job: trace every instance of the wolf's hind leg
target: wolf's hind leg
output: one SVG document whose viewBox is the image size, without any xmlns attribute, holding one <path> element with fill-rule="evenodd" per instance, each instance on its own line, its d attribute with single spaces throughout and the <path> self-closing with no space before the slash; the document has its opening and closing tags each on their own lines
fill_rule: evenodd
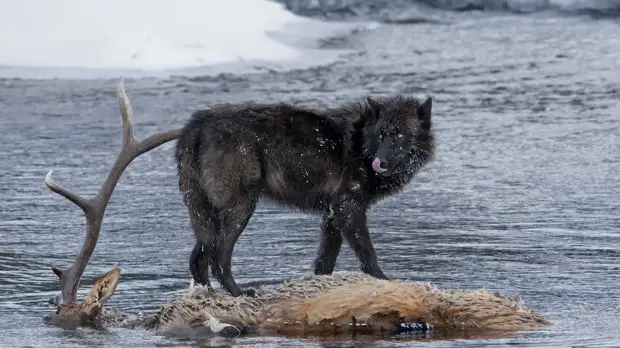
<svg viewBox="0 0 620 348">
<path fill-rule="evenodd" d="M 332 274 L 336 264 L 337 258 L 340 252 L 343 241 L 341 232 L 336 227 L 333 214 L 324 214 L 321 226 L 321 231 L 320 242 L 316 258 L 314 262 L 314 273 L 317 275 L 327 275 Z"/>
<path fill-rule="evenodd" d="M 258 192 L 248 192 L 239 196 L 232 202 L 227 204 L 225 208 L 219 209 L 218 215 L 219 219 L 219 229 L 217 237 L 217 263 L 213 269 L 214 276 L 216 276 L 223 287 L 235 297 L 245 294 L 249 296 L 254 296 L 255 292 L 251 290 L 242 291 L 237 284 L 232 274 L 231 265 L 232 255 L 235 243 L 247 225 L 255 210 L 259 195 Z"/>
<path fill-rule="evenodd" d="M 190 256 L 189 265 L 190 271 L 194 280 L 198 283 L 203 285 L 207 287 L 209 291 L 214 292 L 212 285 L 210 283 L 208 275 L 209 257 L 209 251 L 205 251 L 203 250 L 209 247 L 197 241 L 196 242 Z"/>
<path fill-rule="evenodd" d="M 209 270 L 209 262 L 214 258 L 215 241 L 215 234 L 217 227 L 213 207 L 203 195 L 194 191 L 188 194 L 187 200 L 188 204 L 187 206 L 192 228 L 196 237 L 196 241 L 189 260 L 189 266 L 193 279 L 198 283 L 209 288 L 211 290 L 213 289 L 209 281 L 208 268 Z"/>
</svg>

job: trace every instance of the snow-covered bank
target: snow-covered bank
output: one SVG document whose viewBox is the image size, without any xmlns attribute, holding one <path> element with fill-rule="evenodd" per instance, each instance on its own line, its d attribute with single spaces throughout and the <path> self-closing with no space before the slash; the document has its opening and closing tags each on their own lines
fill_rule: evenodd
<svg viewBox="0 0 620 348">
<path fill-rule="evenodd" d="M 129 76 L 155 76 L 172 72 L 194 74 L 213 73 L 247 68 L 262 63 L 290 64 L 292 68 L 327 63 L 336 58 L 338 53 L 315 49 L 313 45 L 319 38 L 344 35 L 361 25 L 349 23 L 329 23 L 297 16 L 289 12 L 280 4 L 266 0 L 107 0 L 91 1 L 69 0 L 22 0 L 8 2 L 0 12 L 0 76 L 33 77 L 117 77 L 119 73 Z"/>
</svg>

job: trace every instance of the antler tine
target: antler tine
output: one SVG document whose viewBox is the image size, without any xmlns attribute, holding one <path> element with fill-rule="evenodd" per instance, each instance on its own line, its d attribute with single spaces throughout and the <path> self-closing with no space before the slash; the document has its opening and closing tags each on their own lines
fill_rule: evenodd
<svg viewBox="0 0 620 348">
<path fill-rule="evenodd" d="M 59 194 L 66 198 L 70 201 L 77 205 L 83 210 L 86 215 L 93 214 L 93 207 L 90 201 L 80 196 L 65 188 L 59 186 L 53 182 L 52 177 L 53 170 L 50 170 L 47 174 L 45 178 L 45 183 L 48 188 L 54 192 Z"/>
<path fill-rule="evenodd" d="M 123 126 L 123 142 L 122 140 L 123 148 L 134 144 L 135 143 L 133 127 L 131 106 L 127 95 L 125 90 L 124 83 L 124 79 L 121 77 L 118 90 L 118 99 Z"/>
<path fill-rule="evenodd" d="M 118 91 L 118 98 L 123 127 L 122 149 L 107 177 L 96 196 L 92 199 L 86 199 L 54 183 L 51 179 L 52 170 L 45 177 L 46 186 L 51 190 L 63 196 L 80 207 L 84 211 L 87 222 L 87 232 L 84 243 L 71 267 L 64 271 L 52 266 L 53 272 L 59 276 L 62 290 L 61 303 L 75 302 L 77 289 L 81 277 L 96 246 L 100 231 L 106 207 L 112 194 L 126 167 L 137 157 L 165 143 L 178 138 L 181 132 L 180 128 L 164 132 L 156 133 L 139 142 L 135 141 L 134 136 L 131 107 L 124 86 L 124 81 L 121 76 Z"/>
</svg>

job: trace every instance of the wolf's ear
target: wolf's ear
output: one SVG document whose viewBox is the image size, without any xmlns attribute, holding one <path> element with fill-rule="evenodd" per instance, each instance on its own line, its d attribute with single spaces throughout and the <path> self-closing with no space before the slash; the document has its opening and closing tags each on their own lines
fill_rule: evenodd
<svg viewBox="0 0 620 348">
<path fill-rule="evenodd" d="M 370 97 L 367 97 L 366 99 L 369 106 L 370 106 L 372 117 L 376 119 L 377 117 L 378 119 L 380 111 L 381 107 L 381 104 L 374 99 Z"/>
<path fill-rule="evenodd" d="M 420 120 L 424 124 L 428 127 L 430 128 L 431 117 L 432 111 L 432 99 L 433 98 L 429 97 L 417 108 L 417 115 Z"/>
<path fill-rule="evenodd" d="M 102 276 L 94 283 L 90 292 L 82 302 L 85 307 L 92 311 L 95 310 L 100 310 L 103 305 L 114 293 L 120 278 L 120 268 L 116 267 Z"/>
</svg>

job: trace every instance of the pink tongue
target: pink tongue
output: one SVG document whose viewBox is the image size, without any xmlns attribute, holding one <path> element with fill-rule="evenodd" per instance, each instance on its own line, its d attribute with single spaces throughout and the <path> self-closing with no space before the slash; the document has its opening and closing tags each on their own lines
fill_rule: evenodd
<svg viewBox="0 0 620 348">
<path fill-rule="evenodd" d="M 372 169 L 379 173 L 385 172 L 388 169 L 385 169 L 381 168 L 381 161 L 379 158 L 375 158 L 372 163 Z"/>
</svg>

